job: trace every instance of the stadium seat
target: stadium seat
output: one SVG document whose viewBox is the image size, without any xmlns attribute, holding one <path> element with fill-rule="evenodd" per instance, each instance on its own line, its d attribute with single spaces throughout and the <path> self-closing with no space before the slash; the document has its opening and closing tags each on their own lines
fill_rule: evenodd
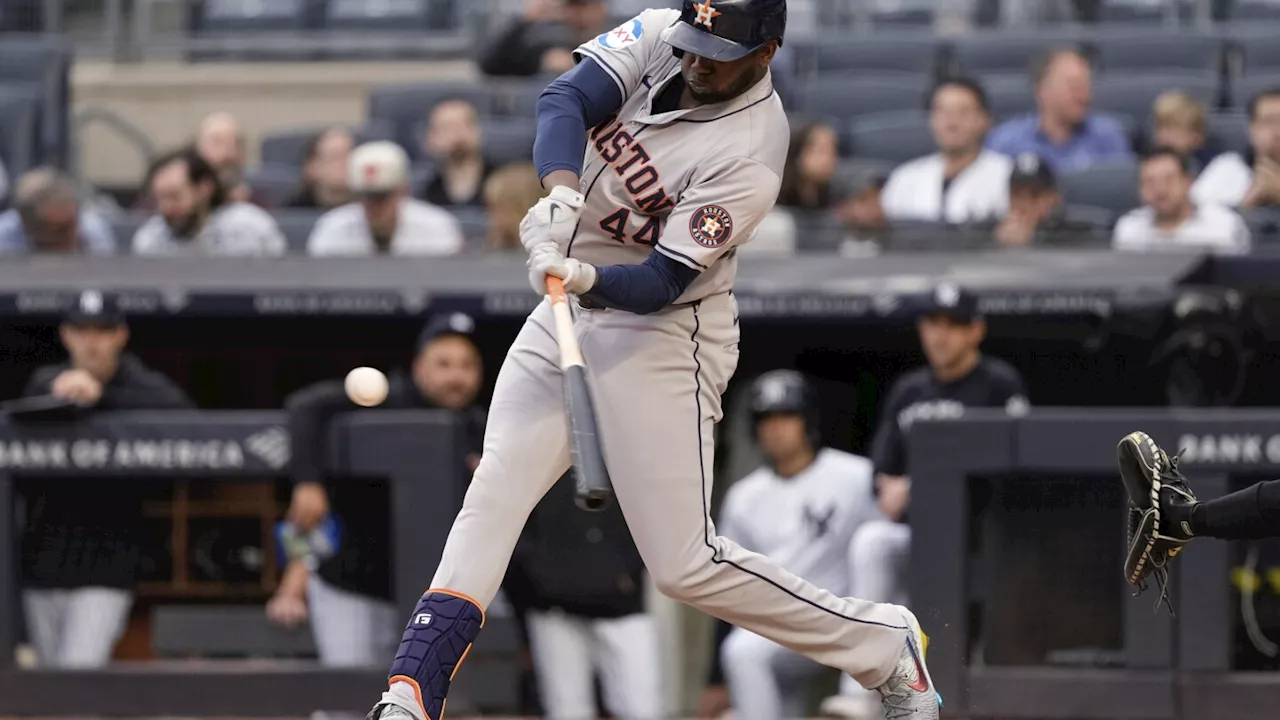
<svg viewBox="0 0 1280 720">
<path fill-rule="evenodd" d="M 1247 112 L 1251 99 L 1261 92 L 1280 88 L 1280 74 L 1256 74 L 1236 79 L 1231 90 L 1232 101 L 1231 106 L 1243 112 Z"/>
<path fill-rule="evenodd" d="M 1036 109 L 1035 93 L 1029 78 L 1024 74 L 1016 76 L 1005 75 L 993 77 L 985 76 L 979 79 L 987 94 L 992 116 L 997 123 L 1022 114 L 1032 112 Z"/>
<path fill-rule="evenodd" d="M 1093 107 L 1098 111 L 1138 118 L 1146 118 L 1150 113 L 1155 99 L 1166 90 L 1182 90 L 1203 103 L 1211 110 L 1219 105 L 1220 81 L 1216 75 L 1203 72 L 1187 71 L 1168 71 L 1170 72 L 1114 73 L 1095 79 L 1093 91 Z"/>
<path fill-rule="evenodd" d="M 1064 217 L 1071 222 L 1086 224 L 1099 229 L 1111 229 L 1117 217 L 1116 212 L 1108 208 L 1083 205 L 1067 205 L 1063 210 Z"/>
<path fill-rule="evenodd" d="M 457 219 L 461 227 L 468 249 L 472 251 L 478 251 L 483 249 L 485 240 L 488 230 L 488 213 L 483 207 L 457 207 L 448 209 Z"/>
<path fill-rule="evenodd" d="M 923 28 L 930 28 L 935 22 L 935 11 L 931 8 L 912 8 L 897 10 L 884 10 L 874 12 L 871 17 L 872 24 L 877 30 L 888 27 L 893 28 L 900 27 Z"/>
<path fill-rule="evenodd" d="M 1255 245 L 1262 244 L 1274 244 L 1280 241 L 1280 212 L 1272 208 L 1255 208 L 1238 210 L 1248 226 Z"/>
<path fill-rule="evenodd" d="M 850 126 L 850 136 L 853 153 L 857 157 L 890 161 L 900 163 L 935 152 L 936 148 L 931 132 L 928 114 L 917 110 L 896 112 L 867 114 L 854 119 Z"/>
<path fill-rule="evenodd" d="M 838 250 L 846 232 L 837 217 L 831 212 L 802 211 L 790 209 L 795 225 L 795 250 L 799 253 L 832 253 Z"/>
<path fill-rule="evenodd" d="M 491 106 L 494 113 L 499 115 L 530 119 L 535 117 L 538 98 L 552 78 L 537 78 L 529 81 L 511 81 L 491 85 Z"/>
<path fill-rule="evenodd" d="M 325 16 L 326 28 L 333 30 L 372 30 L 387 31 L 428 29 L 430 16 L 430 0 L 328 0 Z"/>
<path fill-rule="evenodd" d="M 1248 116 L 1244 113 L 1227 112 L 1210 114 L 1207 120 L 1207 131 L 1208 139 L 1212 146 L 1222 151 L 1243 152 L 1249 148 L 1250 143 L 1248 135 Z"/>
<path fill-rule="evenodd" d="M 1119 215 L 1135 208 L 1141 204 L 1138 194 L 1138 166 L 1136 162 L 1123 162 L 1095 166 L 1081 171 L 1061 174 L 1059 184 L 1068 205 L 1082 205 L 1106 209 Z"/>
<path fill-rule="evenodd" d="M 1228 4 L 1227 21 L 1235 23 L 1266 21 L 1280 21 L 1280 4 L 1272 0 L 1236 0 Z"/>
<path fill-rule="evenodd" d="M 311 13 L 317 5 L 316 0 L 254 0 L 250 3 L 243 0 L 204 0 L 201 7 L 195 10 L 199 30 L 203 33 L 245 33 L 295 31 L 306 29 L 311 23 Z"/>
<path fill-rule="evenodd" d="M 1250 75 L 1280 71 L 1280 44 L 1275 39 L 1280 36 L 1280 24 L 1265 24 L 1260 26 L 1245 27 L 1230 33 L 1230 43 L 1239 60 L 1238 69 L 1242 75 Z"/>
<path fill-rule="evenodd" d="M 1034 59 L 1047 50 L 1061 48 L 1081 48 L 1081 37 L 1075 30 L 1061 31 L 1046 31 L 1034 34 L 1011 34 L 1000 32 L 980 33 L 957 39 L 952 47 L 949 65 L 950 73 L 977 76 L 1014 73 L 1027 74 Z"/>
<path fill-rule="evenodd" d="M 290 254 L 307 254 L 307 242 L 312 230 L 322 213 L 314 210 L 294 209 L 275 210 L 272 214 L 286 238 Z"/>
<path fill-rule="evenodd" d="M 839 118 L 851 118 L 870 113 L 921 109 L 932 81 L 927 75 L 908 73 L 822 76 L 800 86 L 797 95 L 798 106 L 804 113 Z"/>
<path fill-rule="evenodd" d="M 310 60 L 315 58 L 314 53 L 298 47 L 295 41 L 299 33 L 319 28 L 323 13 L 323 0 L 201 0 L 193 5 L 188 15 L 191 32 L 199 38 L 216 38 L 221 46 L 217 49 L 197 47 L 189 52 L 192 60 L 271 60 L 275 59 Z"/>
<path fill-rule="evenodd" d="M 263 165 L 246 173 L 245 182 L 257 195 L 264 196 L 267 204 L 274 206 L 284 205 L 298 190 L 301 180 L 299 167 L 290 165 Z"/>
<path fill-rule="evenodd" d="M 139 212 L 130 212 L 111 219 L 112 232 L 115 239 L 118 252 L 126 254 L 131 251 L 133 239 L 139 228 L 150 218 L 150 214 Z"/>
<path fill-rule="evenodd" d="M 18 83 L 29 85 L 37 90 L 39 101 L 37 116 L 39 143 L 33 150 L 34 161 L 63 165 L 70 151 L 70 121 L 69 106 L 71 50 L 55 36 L 38 36 L 6 35 L 0 43 L 0 84 Z"/>
<path fill-rule="evenodd" d="M 17 177 L 37 164 L 38 158 L 34 152 L 38 145 L 39 91 L 32 84 L 10 85 L 0 84 L 0 156 L 11 178 L 11 182 L 16 182 Z"/>
<path fill-rule="evenodd" d="M 482 128 L 483 136 L 483 147 L 489 160 L 499 166 L 512 163 L 528 163 L 532 161 L 532 152 L 536 131 L 535 125 L 529 119 L 515 118 L 496 118 L 485 121 Z"/>
<path fill-rule="evenodd" d="M 418 146 L 419 138 L 413 136 L 415 130 L 427 117 L 431 109 L 441 101 L 453 99 L 464 100 L 473 104 L 483 116 L 489 115 L 491 105 L 490 91 L 485 86 L 432 83 L 416 83 L 412 84 L 377 86 L 370 91 L 367 120 L 384 122 L 394 129 L 394 139 L 408 149 Z"/>
<path fill-rule="evenodd" d="M 803 77 L 819 74 L 845 71 L 872 72 L 903 72 L 935 74 L 938 68 L 940 42 L 930 33 L 894 33 L 887 31 L 852 41 L 848 36 L 816 39 L 796 47 L 799 69 Z"/>
<path fill-rule="evenodd" d="M 304 152 L 312 136 L 332 126 L 314 126 L 289 130 L 276 131 L 265 134 L 260 143 L 259 162 L 263 165 L 301 167 L 305 164 Z M 355 130 L 357 143 L 361 143 L 376 140 L 393 140 L 395 135 L 393 128 L 386 123 L 374 122 Z"/>
<path fill-rule="evenodd" d="M 1224 55 L 1224 43 L 1221 38 L 1195 32 L 1174 32 L 1163 30 L 1156 32 L 1108 32 L 1104 30 L 1095 35 L 1091 42 L 1100 71 L 1104 73 L 1138 70 L 1147 71 L 1181 69 L 1190 70 L 1217 71 L 1221 69 Z"/>
<path fill-rule="evenodd" d="M 1105 25 L 1129 25 L 1160 26 L 1169 22 L 1169 13 L 1171 9 L 1176 13 L 1178 9 L 1168 0 L 1104 0 L 1098 10 L 1099 23 Z"/>
</svg>

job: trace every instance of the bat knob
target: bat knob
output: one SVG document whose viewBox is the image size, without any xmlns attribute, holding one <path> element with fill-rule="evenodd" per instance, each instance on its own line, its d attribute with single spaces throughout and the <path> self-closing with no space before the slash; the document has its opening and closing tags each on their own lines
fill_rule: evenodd
<svg viewBox="0 0 1280 720">
<path fill-rule="evenodd" d="M 592 493 L 590 494 L 576 496 L 575 501 L 577 506 L 584 511 L 597 512 L 604 510 L 608 506 L 609 498 L 607 493 Z"/>
</svg>

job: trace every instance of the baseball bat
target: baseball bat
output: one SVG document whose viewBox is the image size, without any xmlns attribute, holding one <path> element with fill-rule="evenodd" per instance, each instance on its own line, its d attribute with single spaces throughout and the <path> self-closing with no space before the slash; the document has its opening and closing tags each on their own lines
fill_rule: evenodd
<svg viewBox="0 0 1280 720">
<path fill-rule="evenodd" d="M 575 475 L 575 503 L 584 510 L 599 511 L 605 508 L 612 493 L 612 486 L 602 452 L 594 406 L 587 380 L 585 363 L 577 339 L 566 293 L 561 279 L 547 275 L 546 284 L 553 311 L 560 353 L 564 396 L 570 431 L 571 452 Z"/>
</svg>

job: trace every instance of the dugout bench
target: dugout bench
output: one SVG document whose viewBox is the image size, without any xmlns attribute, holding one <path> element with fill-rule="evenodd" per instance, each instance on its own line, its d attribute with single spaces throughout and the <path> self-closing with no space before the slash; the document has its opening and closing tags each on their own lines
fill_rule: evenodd
<svg viewBox="0 0 1280 720">
<path fill-rule="evenodd" d="M 1280 475 L 1280 413 L 1273 410 L 1093 410 L 1043 409 L 1017 419 L 993 410 L 971 411 L 959 419 L 921 421 L 908 436 L 913 489 L 910 522 L 913 533 L 910 574 L 911 602 L 931 638 L 929 670 L 946 701 L 944 716 L 974 718 L 1209 720 L 1275 718 L 1280 701 L 1280 675 L 1232 672 L 1232 595 L 1229 583 L 1230 544 L 1208 539 L 1194 541 L 1178 558 L 1171 580 L 1176 617 L 1154 607 L 1158 591 L 1154 586 L 1136 599 L 1122 577 L 1121 554 L 1105 558 L 1114 579 L 1103 582 L 1098 592 L 1120 598 L 1124 650 L 1102 663 L 992 665 L 976 652 L 971 603 L 983 578 L 989 588 L 1001 569 L 989 553 L 978 563 L 970 549 L 975 482 L 985 479 L 1004 486 L 1030 476 L 1089 476 L 1114 488 L 1115 535 L 1123 546 L 1123 496 L 1116 469 L 1115 446 L 1126 433 L 1143 429 L 1171 453 L 1192 444 L 1180 465 L 1200 498 L 1215 498 L 1229 491 L 1231 475 Z M 1036 622 L 1055 623 L 1051 609 L 1029 603 L 1017 610 Z M 1021 540 L 1047 542 L 1043 535 Z"/>
<path fill-rule="evenodd" d="M 282 474 L 289 457 L 288 437 L 281 412 L 179 412 L 105 413 L 77 423 L 18 424 L 0 418 L 0 538 L 12 539 L 0 546 L 0 715 L 117 716 L 305 716 L 316 710 L 366 712 L 385 687 L 386 669 L 324 670 L 314 662 L 269 660 L 121 662 L 104 671 L 66 672 L 17 669 L 14 664 L 18 587 L 13 498 L 14 474 L 55 482 L 65 477 L 99 477 L 105 482 L 142 478 L 175 479 L 238 477 L 273 482 Z M 464 453 L 460 431 L 450 413 L 438 411 L 356 411 L 334 419 L 330 464 L 336 477 L 386 478 L 392 495 L 393 592 L 401 616 L 408 617 L 438 563 L 451 522 L 462 502 L 458 492 Z M 515 633 L 510 619 L 492 617 L 456 682 L 450 705 L 462 711 L 514 709 L 518 678 L 512 659 Z"/>
</svg>

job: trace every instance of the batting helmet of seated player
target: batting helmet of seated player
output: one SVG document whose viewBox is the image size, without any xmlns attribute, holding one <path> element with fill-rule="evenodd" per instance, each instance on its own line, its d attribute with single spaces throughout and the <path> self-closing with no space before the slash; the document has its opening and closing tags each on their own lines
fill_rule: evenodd
<svg viewBox="0 0 1280 720">
<path fill-rule="evenodd" d="M 810 383 L 801 373 L 791 370 L 776 370 L 761 375 L 753 384 L 751 390 L 751 415 L 754 428 L 765 416 L 777 414 L 792 414 L 801 416 L 805 423 L 806 435 L 815 450 L 821 443 L 821 431 L 816 394 Z"/>
<path fill-rule="evenodd" d="M 776 41 L 781 46 L 785 32 L 787 11 L 786 0 L 684 0 L 680 20 L 663 31 L 660 37 L 675 49 L 677 58 L 688 52 L 708 60 L 724 62 L 738 60 L 758 50 L 771 41 Z"/>
</svg>

